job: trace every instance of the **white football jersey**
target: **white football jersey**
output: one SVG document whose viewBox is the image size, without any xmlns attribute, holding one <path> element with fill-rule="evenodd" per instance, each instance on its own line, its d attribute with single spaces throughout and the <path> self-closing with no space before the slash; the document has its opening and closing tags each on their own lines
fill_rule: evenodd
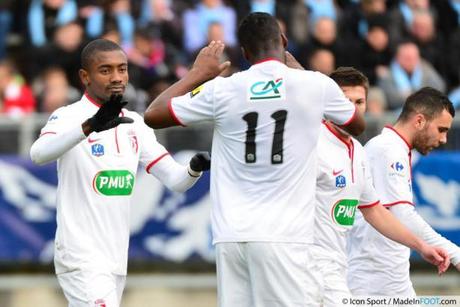
<svg viewBox="0 0 460 307">
<path fill-rule="evenodd" d="M 57 162 L 58 182 L 57 205 L 57 227 L 55 243 L 55 265 L 57 274 L 77 269 L 96 269 L 122 275 L 126 275 L 129 237 L 129 220 L 130 196 L 133 190 L 139 161 L 148 170 L 160 159 L 168 154 L 165 148 L 157 142 L 153 130 L 145 125 L 142 116 L 124 109 L 121 114 L 133 119 L 134 123 L 121 125 L 115 128 L 98 133 L 94 132 L 59 158 Z M 58 134 L 80 126 L 87 119 L 93 116 L 97 111 L 99 106 L 84 95 L 80 101 L 58 109 L 51 115 L 41 134 Z"/>
<path fill-rule="evenodd" d="M 355 224 L 351 232 L 349 246 L 349 272 L 348 277 L 350 290 L 353 294 L 366 295 L 390 295 L 400 293 L 407 293 L 412 287 L 409 276 L 409 264 L 410 248 L 389 239 L 379 233 L 362 218 L 357 216 Z M 381 134 L 370 140 L 365 146 L 375 188 L 382 204 L 390 210 L 392 206 L 399 204 L 413 206 L 411 171 L 411 146 L 392 127 L 385 127 Z"/>
<path fill-rule="evenodd" d="M 212 223 L 214 243 L 256 241 L 312 243 L 316 173 L 316 145 L 323 116 L 339 124 L 346 124 L 354 115 L 355 107 L 344 95 L 335 82 L 321 73 L 291 69 L 279 61 L 268 59 L 252 66 L 247 71 L 236 73 L 227 78 L 217 77 L 183 96 L 172 98 L 169 109 L 179 124 L 186 125 L 204 121 L 213 121 L 214 128 L 211 175 Z"/>
<path fill-rule="evenodd" d="M 331 125 L 326 122 L 322 124 L 318 145 L 318 165 L 316 199 L 317 203 L 315 221 L 315 242 L 316 258 L 335 261 L 346 268 L 347 262 L 347 252 L 346 247 L 347 235 L 354 223 L 356 209 L 368 207 L 380 204 L 372 184 L 372 180 L 362 145 L 356 140 L 352 138 L 348 142 L 341 137 Z"/>
</svg>

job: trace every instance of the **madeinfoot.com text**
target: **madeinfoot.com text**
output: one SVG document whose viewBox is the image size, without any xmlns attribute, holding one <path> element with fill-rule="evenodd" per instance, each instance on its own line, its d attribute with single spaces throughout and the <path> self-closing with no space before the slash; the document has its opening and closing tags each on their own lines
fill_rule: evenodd
<svg viewBox="0 0 460 307">
<path fill-rule="evenodd" d="M 367 297 L 357 297 L 343 298 L 342 301 L 343 306 L 397 306 L 401 307 L 410 306 L 449 306 L 447 307 L 460 306 L 460 296 L 428 296 L 406 297 L 385 297 L 369 296 Z"/>
</svg>

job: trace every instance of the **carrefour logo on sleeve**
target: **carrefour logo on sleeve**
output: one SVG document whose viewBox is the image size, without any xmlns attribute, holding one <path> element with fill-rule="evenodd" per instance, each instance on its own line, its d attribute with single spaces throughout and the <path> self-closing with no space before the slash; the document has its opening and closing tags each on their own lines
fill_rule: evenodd
<svg viewBox="0 0 460 307">
<path fill-rule="evenodd" d="M 134 185 L 135 177 L 130 171 L 126 170 L 105 170 L 97 173 L 93 180 L 93 188 L 98 194 L 108 196 L 122 196 L 131 195 Z"/>
<path fill-rule="evenodd" d="M 331 211 L 332 218 L 335 223 L 342 226 L 352 226 L 354 223 L 356 208 L 358 204 L 358 200 L 354 199 L 344 199 L 335 203 Z"/>
</svg>

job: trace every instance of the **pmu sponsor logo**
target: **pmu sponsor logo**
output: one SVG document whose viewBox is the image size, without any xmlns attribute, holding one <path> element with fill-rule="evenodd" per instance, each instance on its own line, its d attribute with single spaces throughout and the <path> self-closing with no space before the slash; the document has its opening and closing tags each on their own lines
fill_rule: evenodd
<svg viewBox="0 0 460 307">
<path fill-rule="evenodd" d="M 97 173 L 93 180 L 93 188 L 98 194 L 108 196 L 122 196 L 131 195 L 134 185 L 135 177 L 130 171 L 126 170 L 105 170 Z"/>
<path fill-rule="evenodd" d="M 283 84 L 283 79 L 281 78 L 275 79 L 277 80 L 261 81 L 255 82 L 250 88 L 250 100 L 268 99 L 281 98 L 282 93 L 281 92 L 281 87 Z"/>
<path fill-rule="evenodd" d="M 335 223 L 342 226 L 352 226 L 354 223 L 356 208 L 358 204 L 358 200 L 354 199 L 343 199 L 336 202 L 332 208 L 331 213 L 332 218 Z"/>
</svg>

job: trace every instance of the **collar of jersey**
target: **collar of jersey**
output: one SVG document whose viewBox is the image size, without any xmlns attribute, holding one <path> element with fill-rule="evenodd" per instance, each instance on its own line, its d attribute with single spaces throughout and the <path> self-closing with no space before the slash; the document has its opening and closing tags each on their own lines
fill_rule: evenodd
<svg viewBox="0 0 460 307">
<path fill-rule="evenodd" d="M 98 108 L 100 108 L 102 104 L 98 103 L 97 100 L 89 95 L 88 92 L 85 91 L 84 96 L 83 94 L 83 99 L 87 101 L 92 104 Z"/>
<path fill-rule="evenodd" d="M 353 141 L 351 137 L 348 140 L 344 138 L 337 132 L 333 126 L 332 126 L 327 122 L 323 120 L 323 124 L 330 133 L 331 134 L 333 135 L 334 139 L 338 140 L 341 143 L 345 145 L 348 149 L 352 146 L 353 146 Z"/>
<path fill-rule="evenodd" d="M 390 125 L 386 125 L 383 130 L 383 132 L 388 133 L 393 135 L 403 143 L 405 147 L 407 147 L 408 152 L 412 151 L 412 147 L 406 139 L 391 126 Z"/>
<path fill-rule="evenodd" d="M 256 65 L 270 62 L 271 63 L 279 63 L 285 65 L 285 64 L 278 59 L 277 58 L 269 57 L 264 59 L 263 59 L 256 62 L 252 65 L 252 66 Z"/>
</svg>

